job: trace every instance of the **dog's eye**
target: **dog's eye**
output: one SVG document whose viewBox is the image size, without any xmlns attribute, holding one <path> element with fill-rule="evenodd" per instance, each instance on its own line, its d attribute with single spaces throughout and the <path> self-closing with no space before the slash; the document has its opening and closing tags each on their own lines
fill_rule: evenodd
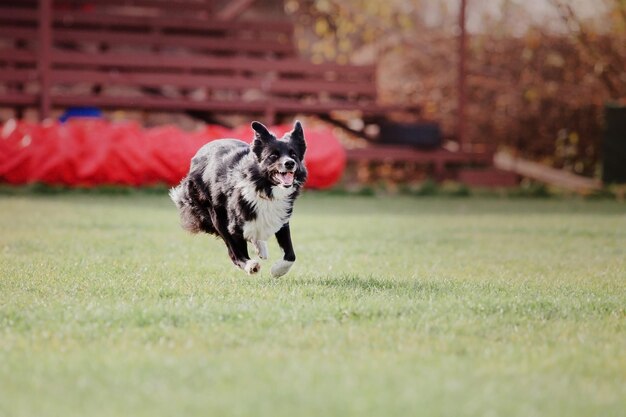
<svg viewBox="0 0 626 417">
<path fill-rule="evenodd" d="M 291 152 L 290 150 L 290 157 L 294 159 L 298 158 L 297 157 L 297 156 L 296 152 L 292 150 Z"/>
<path fill-rule="evenodd" d="M 276 153 L 272 153 L 271 155 L 270 153 L 269 159 L 273 161 L 277 159 L 279 155 Z"/>
</svg>

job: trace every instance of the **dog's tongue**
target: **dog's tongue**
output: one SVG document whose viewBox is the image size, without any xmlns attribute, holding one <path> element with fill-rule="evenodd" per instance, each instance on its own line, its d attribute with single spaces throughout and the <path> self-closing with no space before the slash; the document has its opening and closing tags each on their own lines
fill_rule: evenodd
<svg viewBox="0 0 626 417">
<path fill-rule="evenodd" d="M 287 172 L 285 173 L 279 173 L 278 176 L 279 179 L 283 185 L 293 185 L 294 175 L 292 172 Z"/>
</svg>

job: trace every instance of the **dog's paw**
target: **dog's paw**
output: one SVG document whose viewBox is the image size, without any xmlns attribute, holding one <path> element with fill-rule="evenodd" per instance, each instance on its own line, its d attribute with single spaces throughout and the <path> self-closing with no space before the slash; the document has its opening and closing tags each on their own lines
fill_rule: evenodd
<svg viewBox="0 0 626 417">
<path fill-rule="evenodd" d="M 290 269 L 294 263 L 293 261 L 280 260 L 273 265 L 271 269 L 271 275 L 276 278 L 285 275 Z"/>
<path fill-rule="evenodd" d="M 261 266 L 259 262 L 255 260 L 248 260 L 244 267 L 244 269 L 250 276 L 259 272 L 261 268 Z"/>
<path fill-rule="evenodd" d="M 255 241 L 254 244 L 257 253 L 260 258 L 261 259 L 265 260 L 269 258 L 269 254 L 267 244 L 267 242 L 263 241 Z"/>
</svg>

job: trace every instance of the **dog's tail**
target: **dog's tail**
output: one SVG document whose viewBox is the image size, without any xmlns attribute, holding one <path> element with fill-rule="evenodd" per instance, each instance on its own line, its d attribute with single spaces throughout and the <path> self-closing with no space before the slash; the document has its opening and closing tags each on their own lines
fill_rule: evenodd
<svg viewBox="0 0 626 417">
<path fill-rule="evenodd" d="M 178 186 L 174 187 L 169 190 L 169 195 L 171 199 L 178 208 L 180 209 L 182 208 L 184 199 L 185 191 L 186 180 L 183 180 Z"/>
<path fill-rule="evenodd" d="M 185 178 L 179 185 L 170 189 L 169 194 L 170 197 L 179 210 L 181 227 L 191 233 L 198 233 L 203 230 L 201 228 L 201 223 L 197 216 L 194 212 L 192 203 L 190 200 L 188 192 L 188 182 Z"/>
</svg>

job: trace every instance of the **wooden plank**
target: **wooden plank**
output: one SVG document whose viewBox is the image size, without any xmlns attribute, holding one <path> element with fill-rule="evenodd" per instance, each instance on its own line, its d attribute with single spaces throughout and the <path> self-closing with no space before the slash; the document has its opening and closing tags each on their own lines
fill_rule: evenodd
<svg viewBox="0 0 626 417">
<path fill-rule="evenodd" d="M 177 99 L 162 97 L 135 97 L 113 96 L 99 95 L 101 96 L 89 96 L 62 94 L 58 94 L 52 97 L 53 103 L 59 106 L 95 106 L 107 108 L 113 108 L 161 110 L 191 110 L 214 111 L 237 113 L 242 112 L 262 113 L 268 105 L 266 101 L 245 102 L 239 101 L 230 101 L 210 100 L 198 101 L 187 99 Z"/>
<path fill-rule="evenodd" d="M 183 10 L 192 12 L 205 11 L 210 11 L 214 2 L 205 0 L 204 1 L 174 0 L 90 0 L 64 0 L 65 4 L 77 6 L 82 6 L 86 5 L 104 7 L 124 7 L 147 8 L 153 8 L 161 10 Z"/>
<path fill-rule="evenodd" d="M 197 70 L 244 71 L 253 73 L 262 72 L 275 72 L 280 74 L 305 76 L 315 75 L 319 78 L 327 78 L 339 80 L 367 80 L 373 84 L 375 68 L 371 66 L 324 64 L 314 64 L 305 60 L 293 58 L 270 59 L 249 57 L 209 57 L 202 55 L 172 55 L 149 53 L 87 53 L 58 50 L 53 51 L 53 61 L 58 64 L 78 65 L 91 67 L 120 68 L 140 68 L 156 70 Z"/>
<path fill-rule="evenodd" d="M 0 70 L 0 81 L 7 82 L 22 82 L 35 81 L 39 80 L 39 73 L 35 68 L 28 69 L 2 68 Z"/>
<path fill-rule="evenodd" d="M 319 81 L 315 82 L 301 81 L 277 80 L 236 76 L 212 76 L 188 74 L 184 76 L 178 74 L 127 72 L 123 72 L 63 69 L 54 69 L 51 74 L 51 81 L 59 83 L 72 83 L 85 82 L 90 83 L 156 87 L 167 85 L 182 87 L 205 87 L 222 90 L 232 90 L 241 91 L 255 89 L 269 93 L 286 93 L 297 94 L 326 92 L 332 94 L 354 94 L 369 95 L 375 100 L 375 91 L 370 84 L 349 84 Z"/>
<path fill-rule="evenodd" d="M 519 177 L 517 174 L 490 167 L 484 168 L 464 168 L 459 170 L 457 180 L 464 185 L 475 187 L 515 187 L 519 185 Z"/>
<path fill-rule="evenodd" d="M 375 99 L 376 93 L 376 88 L 373 84 L 365 82 L 355 83 L 357 82 L 349 83 L 338 81 L 311 80 L 307 79 L 301 80 L 293 80 L 278 79 L 268 82 L 268 91 L 279 93 L 288 93 L 295 94 L 306 93 L 310 94 L 315 93 L 320 93 L 337 94 L 354 96 L 358 95 L 363 96 L 371 96 L 372 99 Z"/>
<path fill-rule="evenodd" d="M 467 0 L 460 0 L 459 23 L 458 55 L 457 82 L 457 121 L 456 132 L 459 143 L 462 149 L 466 144 L 467 140 L 466 127 L 466 78 L 467 44 L 466 18 Z"/>
<path fill-rule="evenodd" d="M 337 100 L 333 101 L 304 102 L 300 100 L 293 100 L 275 99 L 272 103 L 277 112 L 288 114 L 304 113 L 309 114 L 327 114 L 337 111 L 355 111 L 361 113 L 362 117 L 379 116 L 393 111 L 406 110 L 405 106 L 392 106 L 378 105 L 370 100 L 358 101 Z"/>
<path fill-rule="evenodd" d="M 223 22 L 215 20 L 206 20 L 172 16 L 165 17 L 153 16 L 118 15 L 114 14 L 75 12 L 60 11 L 55 13 L 55 23 L 60 26 L 91 26 L 104 27 L 157 28 L 169 30 L 181 29 L 202 31 L 216 33 L 227 33 L 234 34 L 242 32 L 247 33 L 263 33 L 272 34 L 277 37 L 282 36 L 292 36 L 294 28 L 293 24 L 287 20 L 269 19 L 249 20 L 234 22 Z"/>
<path fill-rule="evenodd" d="M 294 26 L 290 22 L 270 20 L 266 21 L 235 22 L 201 21 L 187 18 L 167 17 L 122 16 L 93 13 L 56 11 L 55 16 L 54 40 L 66 42 L 80 42 L 84 41 L 108 44 L 180 47 L 193 48 L 208 52 L 260 54 L 270 53 L 282 56 L 293 56 L 297 53 L 292 40 Z M 0 38 L 36 40 L 37 11 L 18 8 L 0 8 Z M 16 22 L 31 22 L 32 28 L 16 25 Z"/>
<path fill-rule="evenodd" d="M 292 50 L 292 45 L 272 41 L 260 40 L 252 42 L 248 40 L 227 38 L 223 39 L 215 39 L 184 35 L 166 35 L 159 33 L 150 35 L 143 33 L 130 33 L 111 31 L 82 30 L 66 29 L 54 29 L 53 36 L 55 41 L 72 42 L 98 42 L 103 44 L 112 45 L 116 44 L 125 45 L 167 46 L 180 48 L 184 47 L 207 51 L 217 51 L 226 53 L 230 52 L 235 53 L 240 52 L 257 53 L 261 54 L 270 52 L 281 54 L 289 54 Z"/>
<path fill-rule="evenodd" d="M 24 106 L 28 105 L 33 106 L 37 104 L 38 100 L 38 96 L 34 94 L 22 93 L 14 93 L 6 93 L 0 94 L 0 103 L 11 106 Z"/>
<path fill-rule="evenodd" d="M 38 0 L 0 0 L 0 6 L 9 6 L 13 7 L 17 4 L 18 4 L 23 7 L 25 7 L 36 8 L 38 4 Z"/>
<path fill-rule="evenodd" d="M 498 152 L 494 157 L 494 163 L 497 168 L 506 171 L 513 172 L 522 176 L 536 180 L 547 184 L 579 193 L 584 194 L 602 189 L 601 181 L 595 179 L 584 177 L 565 171 L 552 168 L 539 163 L 519 158 L 503 152 Z"/>
<path fill-rule="evenodd" d="M 273 113 L 291 115 L 299 113 L 310 114 L 327 114 L 331 112 L 344 110 L 355 111 L 360 111 L 365 115 L 378 109 L 380 111 L 386 109 L 371 105 L 348 103 L 303 103 L 299 100 L 273 99 L 264 99 L 252 101 L 234 100 L 217 100 L 213 99 L 201 100 L 196 100 L 185 98 L 173 98 L 157 96 L 145 96 L 137 97 L 102 95 L 82 95 L 60 94 L 52 95 L 52 105 L 57 107 L 76 106 L 95 106 L 104 108 L 119 109 L 174 110 L 174 111 L 191 110 L 225 113 L 265 115 L 270 108 Z M 476 162 L 484 162 L 490 159 L 490 155 L 485 157 L 475 156 L 464 156 L 464 154 L 447 157 L 447 161 L 456 161 L 460 163 L 469 161 Z M 410 158 L 413 153 L 406 153 L 406 149 L 399 153 L 399 158 Z M 380 160 L 382 153 L 377 150 L 375 156 L 371 157 L 372 160 Z"/>
<path fill-rule="evenodd" d="M 123 28 L 146 29 L 156 28 L 168 30 L 182 29 L 187 30 L 195 30 L 214 33 L 226 33 L 230 34 L 245 33 L 260 33 L 290 42 L 294 29 L 293 23 L 283 19 L 267 19 L 247 20 L 232 22 L 226 22 L 215 20 L 194 19 L 189 17 L 171 16 L 144 16 L 74 11 L 56 10 L 54 14 L 55 25 L 59 27 L 86 26 L 93 26 L 97 28 L 114 27 Z M 0 6 L 0 20 L 7 21 L 16 21 L 35 24 L 37 20 L 37 14 L 36 9 L 30 9 L 15 7 L 4 7 Z"/>
<path fill-rule="evenodd" d="M 392 161 L 396 162 L 429 163 L 460 164 L 469 162 L 484 163 L 489 163 L 491 159 L 491 154 L 482 154 L 463 152 L 453 152 L 440 148 L 429 150 L 425 150 L 406 146 L 378 145 L 363 148 L 349 149 L 347 151 L 348 160 L 357 161 Z"/>
<path fill-rule="evenodd" d="M 213 4 L 214 0 L 62 0 L 62 3 L 67 6 L 73 6 L 78 7 L 82 6 L 105 5 L 125 6 L 140 7 L 156 7 L 173 8 L 188 7 L 194 10 L 203 10 L 209 5 Z M 36 8 L 39 0 L 0 0 L 0 5 L 13 7 L 17 4 L 24 7 L 29 7 Z"/>
<path fill-rule="evenodd" d="M 0 37 L 11 39 L 36 40 L 37 36 L 37 27 L 29 28 L 17 27 L 13 27 L 6 25 L 0 25 Z"/>
<path fill-rule="evenodd" d="M 39 74 L 40 94 L 40 106 L 39 104 L 40 118 L 41 120 L 48 118 L 51 110 L 50 93 L 51 50 L 52 34 L 52 0 L 39 0 L 39 19 L 38 42 L 38 48 L 37 52 L 38 60 L 37 66 Z"/>
<path fill-rule="evenodd" d="M 33 25 L 35 25 L 37 21 L 37 8 L 28 9 L 30 8 L 4 7 L 0 4 L 0 21 L 4 24 L 10 23 L 11 24 L 15 24 L 16 22 L 23 23 L 30 23 Z"/>
<path fill-rule="evenodd" d="M 36 64 L 37 58 L 35 52 L 33 51 L 23 49 L 11 48 L 2 48 L 0 51 L 0 62 L 15 63 L 32 64 Z"/>
<path fill-rule="evenodd" d="M 59 83 L 74 83 L 81 82 L 106 84 L 159 87 L 164 85 L 168 85 L 180 87 L 206 87 L 226 90 L 263 89 L 263 80 L 240 77 L 190 75 L 182 76 L 179 74 L 162 74 L 129 72 L 111 72 L 76 70 L 62 70 L 56 69 L 52 71 L 52 81 Z"/>
<path fill-rule="evenodd" d="M 264 113 L 267 108 L 273 108 L 277 113 L 286 114 L 304 113 L 309 114 L 326 114 L 332 111 L 339 111 L 343 110 L 360 111 L 366 114 L 378 107 L 370 104 L 348 103 L 303 103 L 299 100 L 275 99 L 264 99 L 252 101 L 234 100 L 218 100 L 210 99 L 199 101 L 183 98 L 172 98 L 156 96 L 129 97 L 125 96 L 95 95 L 91 96 L 63 94 L 57 94 L 52 97 L 53 104 L 66 106 L 68 105 L 97 106 L 111 108 L 135 108 L 181 110 L 192 110 L 215 111 L 235 113 Z"/>
</svg>

